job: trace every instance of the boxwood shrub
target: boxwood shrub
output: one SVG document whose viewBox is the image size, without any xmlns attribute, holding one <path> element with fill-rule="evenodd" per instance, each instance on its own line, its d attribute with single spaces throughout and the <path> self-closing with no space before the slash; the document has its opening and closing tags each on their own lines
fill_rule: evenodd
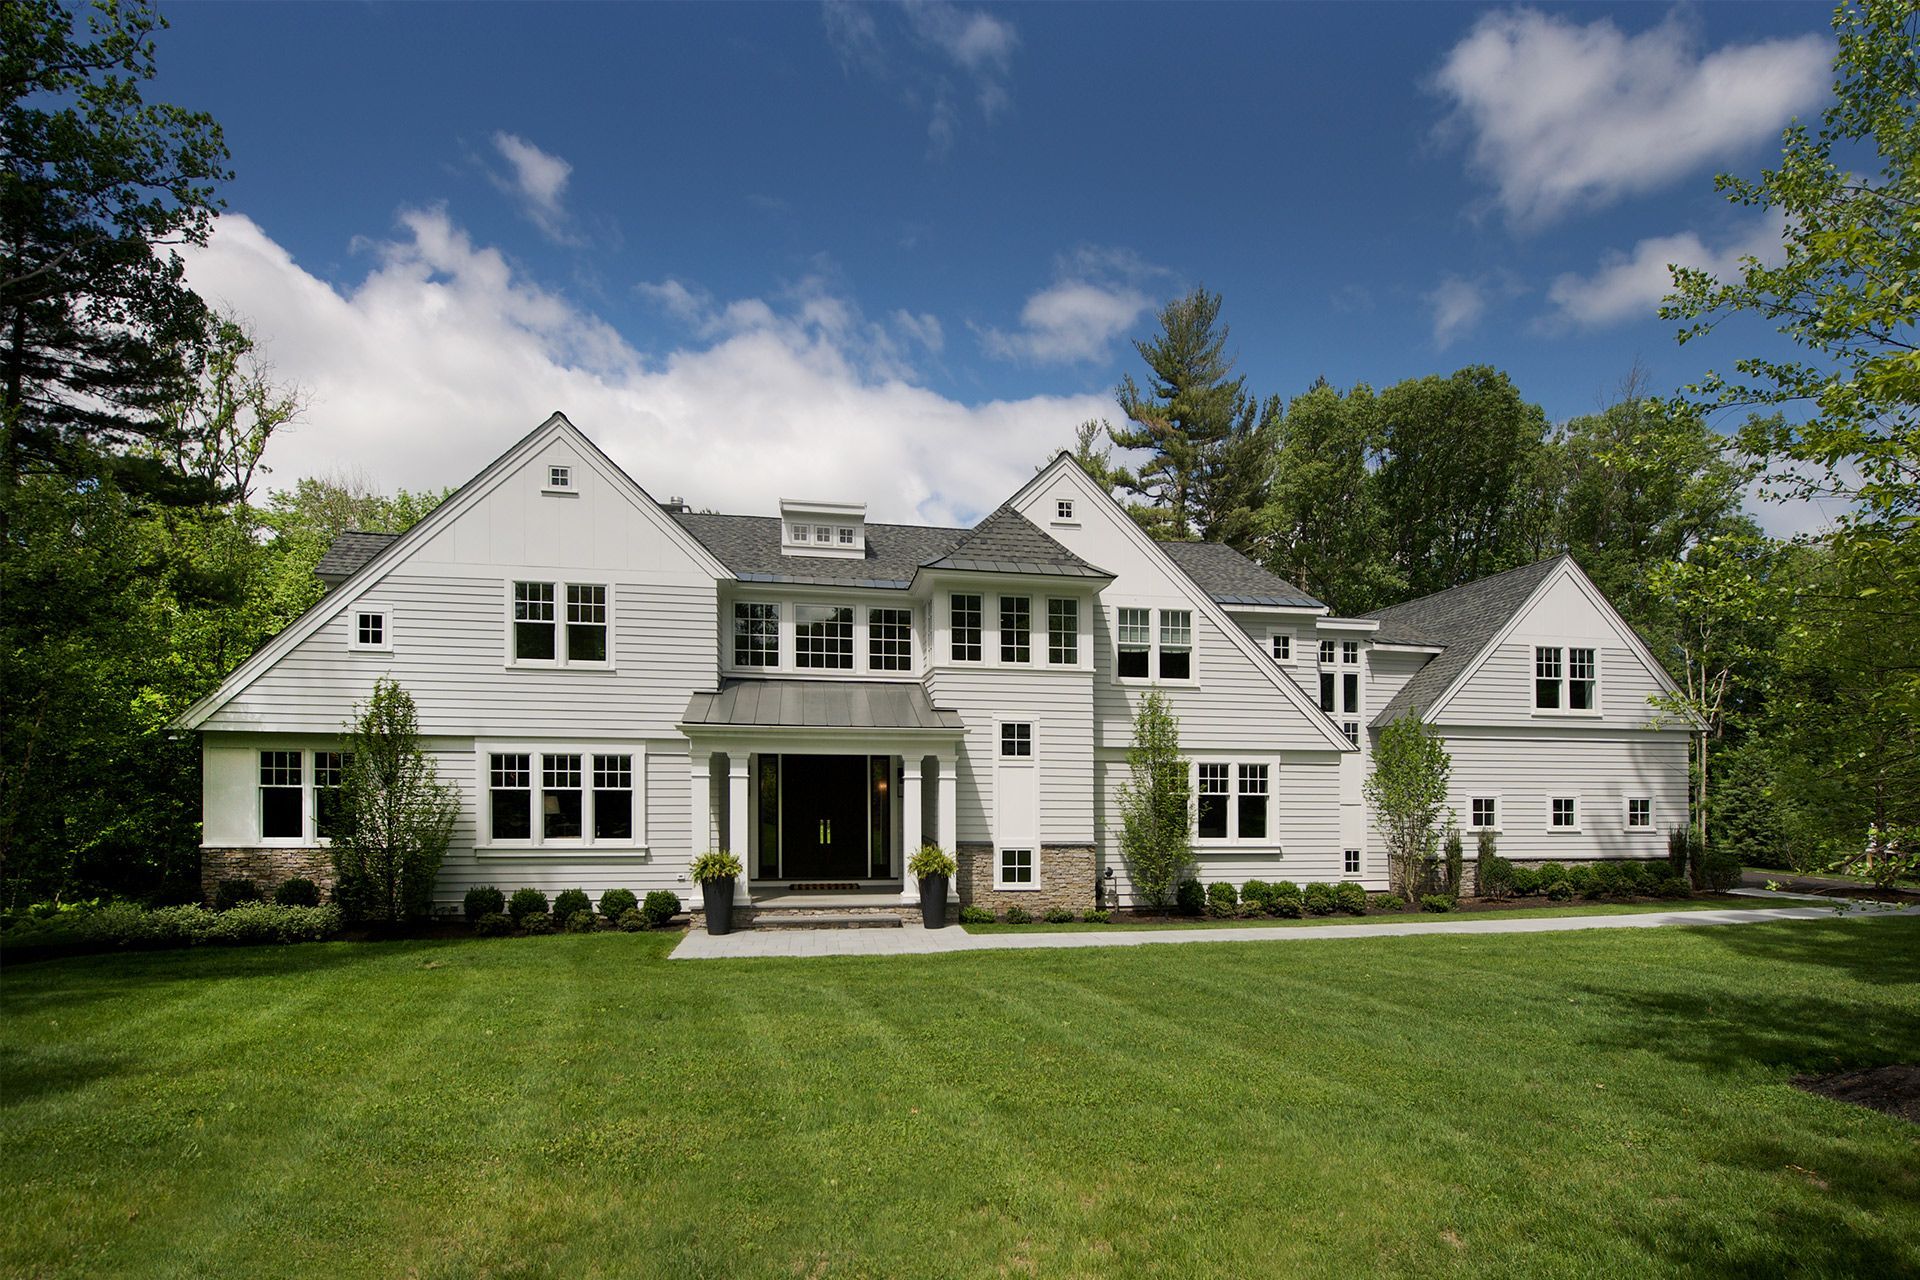
<svg viewBox="0 0 1920 1280">
<path fill-rule="evenodd" d="M 1031 923 L 1033 918 L 1030 912 L 1024 908 L 1016 906 L 1008 909 L 1005 915 L 1006 924 L 1023 925 Z"/>
<path fill-rule="evenodd" d="M 1300 918 L 1304 912 L 1304 901 L 1301 889 L 1296 883 L 1289 881 L 1280 881 L 1271 885 L 1270 892 L 1271 912 L 1276 916 L 1287 918 Z"/>
<path fill-rule="evenodd" d="M 1082 914 L 1081 918 L 1085 923 L 1100 924 L 1108 924 L 1111 918 L 1110 913 L 1104 909 L 1090 909 Z"/>
<path fill-rule="evenodd" d="M 1691 897 L 1692 890 L 1689 883 L 1684 877 L 1674 876 L 1667 876 L 1655 885 L 1654 891 L 1657 896 L 1666 899 L 1685 899 Z"/>
<path fill-rule="evenodd" d="M 516 923 L 522 923 L 532 914 L 545 914 L 549 907 L 548 899 L 542 891 L 532 888 L 523 888 L 515 891 L 508 903 L 507 912 Z"/>
<path fill-rule="evenodd" d="M 1236 888 L 1230 882 L 1213 882 L 1207 886 L 1207 914 L 1214 918 L 1231 918 L 1237 913 L 1238 895 Z"/>
<path fill-rule="evenodd" d="M 1574 888 L 1564 876 L 1550 883 L 1545 892 L 1549 899 L 1558 902 L 1569 901 L 1574 895 Z"/>
<path fill-rule="evenodd" d="M 286 906 L 313 907 L 320 905 L 320 890 L 313 880 L 305 877 L 292 877 L 280 883 L 275 890 L 272 900 L 278 905 Z"/>
<path fill-rule="evenodd" d="M 996 918 L 993 910 L 977 905 L 968 905 L 961 908 L 958 918 L 962 924 L 989 924 L 994 922 Z"/>
<path fill-rule="evenodd" d="M 224 911 L 244 903 L 259 902 L 262 897 L 260 887 L 251 879 L 225 879 L 218 882 L 215 893 L 214 906 L 216 910 Z"/>
<path fill-rule="evenodd" d="M 655 890 L 648 893 L 641 906 L 640 910 L 648 928 L 664 927 L 681 909 L 681 901 L 674 892 L 666 890 Z"/>
<path fill-rule="evenodd" d="M 596 927 L 594 913 L 588 909 L 579 909 L 561 918 L 562 929 L 570 933 L 582 933 L 593 932 Z"/>
<path fill-rule="evenodd" d="M 621 931 L 630 932 L 642 931 L 648 928 L 647 920 L 639 908 L 630 908 L 620 914 L 615 923 Z"/>
<path fill-rule="evenodd" d="M 1566 868 L 1556 862 L 1544 862 L 1536 870 L 1542 890 L 1567 877 Z"/>
<path fill-rule="evenodd" d="M 503 912 L 484 913 L 473 920 L 475 935 L 483 937 L 500 937 L 510 935 L 514 930 L 514 921 Z"/>
<path fill-rule="evenodd" d="M 1395 893 L 1384 893 L 1373 896 L 1372 904 L 1375 909 L 1385 912 L 1399 912 L 1405 910 L 1405 901 L 1401 896 Z"/>
<path fill-rule="evenodd" d="M 1061 907 L 1056 907 L 1046 911 L 1042 917 L 1045 922 L 1052 923 L 1064 923 L 1071 922 L 1075 917 L 1071 910 Z"/>
<path fill-rule="evenodd" d="M 1306 911 L 1311 915 L 1322 916 L 1332 914 L 1336 909 L 1337 904 L 1332 886 L 1323 882 L 1312 882 L 1307 885 L 1304 891 L 1304 903 Z"/>
<path fill-rule="evenodd" d="M 489 915 L 506 913 L 506 902 L 501 890 L 492 886 L 473 886 L 466 891 L 463 902 L 464 914 L 469 921 L 477 924 L 480 919 Z"/>
<path fill-rule="evenodd" d="M 1204 913 L 1206 906 L 1206 890 L 1198 880 L 1189 878 L 1180 881 L 1176 890 L 1176 909 L 1181 915 L 1197 916 Z"/>
<path fill-rule="evenodd" d="M 1455 908 L 1455 900 L 1451 895 L 1443 894 L 1428 894 L 1422 896 L 1420 900 L 1422 912 L 1439 913 L 1449 913 Z"/>
<path fill-rule="evenodd" d="M 1274 885 L 1259 879 L 1250 879 L 1245 882 L 1240 891 L 1242 904 L 1261 914 L 1272 914 Z"/>
<path fill-rule="evenodd" d="M 638 908 L 638 899 L 632 891 L 624 888 L 613 888 L 605 891 L 600 897 L 598 906 L 601 915 L 611 922 L 616 922 L 626 911 Z"/>
<path fill-rule="evenodd" d="M 558 923 L 563 924 L 574 914 L 586 912 L 590 914 L 592 907 L 591 900 L 584 890 L 577 888 L 561 891 L 553 900 L 552 913 Z"/>
<path fill-rule="evenodd" d="M 1357 881 L 1342 881 L 1334 887 L 1335 906 L 1339 911 L 1353 915 L 1364 915 L 1367 908 L 1367 896 L 1365 890 Z"/>
<path fill-rule="evenodd" d="M 79 949 L 156 949 L 208 945 L 252 945 L 319 941 L 339 933 L 343 916 L 338 906 L 301 907 L 251 901 L 218 912 L 194 905 L 148 909 L 132 903 L 116 903 L 21 921 L 9 927 L 4 936 L 7 948 L 53 947 Z"/>
<path fill-rule="evenodd" d="M 547 935 L 556 932 L 556 926 L 552 915 L 545 911 L 534 911 L 526 913 L 519 921 L 520 928 L 528 935 Z"/>
<path fill-rule="evenodd" d="M 1524 866 L 1512 866 L 1511 871 L 1511 888 L 1515 896 L 1530 896 L 1539 892 L 1543 888 L 1538 869 Z"/>
</svg>

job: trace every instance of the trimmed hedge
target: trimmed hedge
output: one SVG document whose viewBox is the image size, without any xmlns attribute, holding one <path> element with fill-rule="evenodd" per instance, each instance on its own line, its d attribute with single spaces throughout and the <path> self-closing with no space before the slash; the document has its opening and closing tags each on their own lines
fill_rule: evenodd
<svg viewBox="0 0 1920 1280">
<path fill-rule="evenodd" d="M 1031 923 L 1033 918 L 1030 912 L 1024 908 L 1016 906 L 1008 909 L 1005 915 L 1005 922 L 1014 925 L 1023 925 Z"/>
<path fill-rule="evenodd" d="M 515 891 L 508 903 L 507 912 L 516 923 L 523 924 L 528 917 L 535 914 L 544 914 L 548 912 L 549 904 L 547 897 L 542 891 L 534 888 L 522 888 Z"/>
<path fill-rule="evenodd" d="M 1449 894 L 1428 894 L 1421 897 L 1420 902 L 1422 912 L 1437 913 L 1447 913 L 1453 911 L 1457 901 Z"/>
<path fill-rule="evenodd" d="M 617 922 L 626 911 L 637 909 L 639 904 L 636 895 L 630 890 L 623 888 L 611 888 L 602 893 L 598 905 L 600 914 L 611 922 Z"/>
<path fill-rule="evenodd" d="M 1281 881 L 1273 884 L 1270 888 L 1271 913 L 1282 918 L 1300 918 L 1304 913 L 1304 899 L 1301 889 L 1296 883 L 1289 881 Z"/>
<path fill-rule="evenodd" d="M 1362 885 L 1353 881 L 1343 881 L 1334 886 L 1334 894 L 1336 909 L 1344 913 L 1354 915 L 1364 915 L 1367 908 L 1367 895 Z"/>
<path fill-rule="evenodd" d="M 563 925 L 573 915 L 584 912 L 591 914 L 592 908 L 591 900 L 584 890 L 577 888 L 562 891 L 553 900 L 552 913 L 556 921 Z"/>
<path fill-rule="evenodd" d="M 1304 906 L 1309 914 L 1319 916 L 1330 915 L 1335 911 L 1337 905 L 1333 887 L 1323 882 L 1312 882 L 1307 885 L 1304 892 Z"/>
<path fill-rule="evenodd" d="M 1197 916 L 1204 913 L 1207 900 L 1206 891 L 1199 880 L 1189 878 L 1179 882 L 1176 891 L 1176 911 L 1181 915 Z"/>
<path fill-rule="evenodd" d="M 682 903 L 675 892 L 664 890 L 655 890 L 648 893 L 639 910 L 648 928 L 657 928 L 666 925 L 681 911 Z"/>
<path fill-rule="evenodd" d="M 1102 924 L 1108 924 L 1111 919 L 1110 913 L 1104 909 L 1092 909 L 1083 913 L 1081 918 L 1085 923 Z"/>
<path fill-rule="evenodd" d="M 1395 893 L 1384 893 L 1375 896 L 1372 900 L 1372 906 L 1381 911 L 1399 912 L 1405 909 L 1405 901 L 1401 896 Z"/>
<path fill-rule="evenodd" d="M 157 949 L 210 945 L 261 945 L 319 941 L 338 934 L 344 922 L 340 909 L 334 905 L 307 907 L 251 902 L 221 912 L 194 905 L 148 909 L 132 903 L 116 903 L 89 910 L 63 912 L 43 920 L 25 920 L 9 928 L 3 937 L 8 948 L 57 947 L 84 949 Z"/>
<path fill-rule="evenodd" d="M 1207 886 L 1207 914 L 1214 918 L 1232 918 L 1237 914 L 1238 902 L 1238 894 L 1235 886 L 1227 882 L 1215 882 Z"/>
<path fill-rule="evenodd" d="M 500 937 L 510 935 L 514 930 L 514 921 L 502 911 L 480 915 L 473 922 L 476 935 L 483 937 Z"/>
</svg>

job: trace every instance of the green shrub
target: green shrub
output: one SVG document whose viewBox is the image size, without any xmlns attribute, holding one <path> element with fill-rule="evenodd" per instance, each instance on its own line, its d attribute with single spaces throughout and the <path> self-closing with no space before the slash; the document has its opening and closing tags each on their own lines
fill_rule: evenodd
<svg viewBox="0 0 1920 1280">
<path fill-rule="evenodd" d="M 1464 855 L 1461 837 L 1457 828 L 1450 825 L 1448 831 L 1444 849 L 1447 880 L 1446 891 L 1452 895 L 1458 896 L 1464 893 Z"/>
<path fill-rule="evenodd" d="M 1553 881 L 1546 889 L 1546 895 L 1550 900 L 1561 902 L 1570 900 L 1574 895 L 1573 886 L 1563 877 Z"/>
<path fill-rule="evenodd" d="M 1644 860 L 1632 860 L 1618 864 L 1623 889 L 1635 893 L 1649 893 L 1657 886 L 1663 877 L 1661 864 Z"/>
<path fill-rule="evenodd" d="M 640 909 L 647 928 L 659 928 L 665 926 L 681 911 L 682 904 L 676 893 L 666 890 L 654 890 L 647 894 Z"/>
<path fill-rule="evenodd" d="M 1354 915 L 1364 915 L 1367 908 L 1367 896 L 1365 890 L 1357 881 L 1342 881 L 1334 887 L 1335 908 L 1344 913 Z"/>
<path fill-rule="evenodd" d="M 1426 894 L 1420 898 L 1421 911 L 1432 913 L 1448 913 L 1454 909 L 1456 901 L 1453 896 L 1446 894 Z"/>
<path fill-rule="evenodd" d="M 218 882 L 213 905 L 217 911 L 225 911 L 244 903 L 259 902 L 262 896 L 259 886 L 250 879 L 226 879 Z"/>
<path fill-rule="evenodd" d="M 995 922 L 995 913 L 990 909 L 976 905 L 968 905 L 961 908 L 958 918 L 962 924 L 990 924 Z"/>
<path fill-rule="evenodd" d="M 1405 909 L 1405 901 L 1401 896 L 1395 893 L 1384 893 L 1373 896 L 1372 905 L 1375 909 L 1385 912 L 1399 912 Z"/>
<path fill-rule="evenodd" d="M 1335 911 L 1337 904 L 1332 886 L 1323 882 L 1311 882 L 1304 888 L 1304 906 L 1308 914 L 1319 916 L 1329 915 Z"/>
<path fill-rule="evenodd" d="M 1740 886 L 1742 870 L 1738 857 L 1716 842 L 1703 860 L 1701 881 L 1702 887 L 1712 892 L 1723 892 Z"/>
<path fill-rule="evenodd" d="M 1668 839 L 1667 860 L 1669 876 L 1685 879 L 1691 879 L 1691 855 L 1692 833 L 1690 827 L 1676 826 L 1670 830 Z"/>
<path fill-rule="evenodd" d="M 1536 869 L 1543 890 L 1554 883 L 1566 878 L 1566 868 L 1556 862 L 1544 862 Z"/>
<path fill-rule="evenodd" d="M 474 932 L 481 937 L 500 937 L 510 935 L 514 930 L 514 923 L 511 917 L 502 912 L 493 912 L 480 915 L 473 922 Z"/>
<path fill-rule="evenodd" d="M 1270 889 L 1271 910 L 1273 915 L 1285 918 L 1300 918 L 1304 912 L 1304 899 L 1301 889 L 1296 883 L 1289 881 L 1281 881 L 1273 884 Z"/>
<path fill-rule="evenodd" d="M 7 930 L 8 947 L 52 945 L 104 949 L 148 949 L 210 945 L 252 945 L 318 941 L 339 933 L 343 918 L 338 906 L 291 906 L 261 902 L 242 902 L 221 912 L 194 905 L 147 909 L 131 903 L 118 903 L 32 918 Z"/>
<path fill-rule="evenodd" d="M 1515 895 L 1515 868 L 1511 862 L 1497 854 L 1479 858 L 1475 889 L 1478 896 L 1496 900 L 1509 898 Z"/>
<path fill-rule="evenodd" d="M 1238 896 L 1235 886 L 1227 882 L 1215 882 L 1208 885 L 1206 892 L 1207 904 L 1206 911 L 1208 916 L 1215 918 L 1231 918 L 1237 914 Z"/>
<path fill-rule="evenodd" d="M 1074 914 L 1070 909 L 1056 907 L 1046 911 L 1041 919 L 1048 923 L 1068 923 L 1074 919 Z"/>
<path fill-rule="evenodd" d="M 516 923 L 522 923 L 531 915 L 548 913 L 549 901 L 542 891 L 532 888 L 523 888 L 515 891 L 508 903 L 507 912 Z"/>
<path fill-rule="evenodd" d="M 1006 923 L 1014 925 L 1023 925 L 1031 923 L 1033 918 L 1030 912 L 1024 908 L 1016 906 L 1008 909 L 1005 915 Z"/>
<path fill-rule="evenodd" d="M 518 922 L 522 931 L 528 935 L 549 935 L 556 932 L 556 924 L 551 914 L 545 911 L 528 912 Z"/>
<path fill-rule="evenodd" d="M 1102 909 L 1092 909 L 1083 913 L 1081 918 L 1085 923 L 1100 924 L 1108 924 L 1111 918 L 1109 911 Z"/>
<path fill-rule="evenodd" d="M 1591 866 L 1583 889 L 1587 896 L 1598 898 L 1615 897 L 1631 892 L 1630 886 L 1623 884 L 1623 879 L 1619 865 L 1611 862 L 1599 862 Z"/>
<path fill-rule="evenodd" d="M 552 907 L 552 913 L 557 923 L 564 925 L 569 918 L 578 913 L 590 913 L 592 909 L 590 897 L 581 889 L 576 888 L 563 891 L 555 897 Z"/>
<path fill-rule="evenodd" d="M 615 922 L 619 930 L 627 932 L 635 932 L 642 931 L 648 928 L 647 920 L 639 908 L 630 908 L 620 913 Z"/>
<path fill-rule="evenodd" d="M 617 922 L 626 911 L 638 909 L 638 900 L 632 891 L 624 888 L 614 888 L 604 891 L 600 898 L 598 906 L 601 915 L 611 922 Z"/>
<path fill-rule="evenodd" d="M 584 933 L 593 932 L 596 928 L 595 916 L 590 909 L 580 909 L 561 918 L 562 929 L 569 933 Z"/>
<path fill-rule="evenodd" d="M 1577 894 L 1586 893 L 1593 885 L 1593 875 L 1591 866 L 1584 864 L 1575 864 L 1565 868 L 1560 878 L 1565 880 Z"/>
<path fill-rule="evenodd" d="M 1691 897 L 1692 889 L 1685 877 L 1675 876 L 1667 876 L 1657 882 L 1653 890 L 1656 896 L 1665 899 L 1685 899 Z"/>
<path fill-rule="evenodd" d="M 1180 915 L 1197 916 L 1204 913 L 1206 906 L 1206 891 L 1198 880 L 1189 878 L 1180 881 L 1176 891 L 1176 910 Z"/>
<path fill-rule="evenodd" d="M 1250 879 L 1245 882 L 1240 891 L 1241 902 L 1244 906 L 1252 908 L 1254 913 L 1265 914 L 1272 914 L 1273 886 L 1264 880 Z"/>
<path fill-rule="evenodd" d="M 1541 891 L 1543 886 L 1538 868 L 1510 865 L 1510 879 L 1512 891 L 1515 896 L 1530 896 Z"/>
<path fill-rule="evenodd" d="M 275 904 L 285 906 L 312 907 L 320 905 L 320 890 L 314 881 L 305 877 L 292 877 L 281 882 L 274 891 L 273 900 Z"/>
<path fill-rule="evenodd" d="M 468 921 L 476 923 L 484 916 L 506 913 L 506 899 L 498 888 L 491 886 L 473 886 L 466 891 L 463 902 L 464 914 Z"/>
<path fill-rule="evenodd" d="M 246 945 L 319 941 L 339 931 L 342 915 L 337 907 L 297 907 L 255 902 L 240 904 L 215 916 L 207 925 L 205 933 L 194 941 L 210 945 Z"/>
</svg>

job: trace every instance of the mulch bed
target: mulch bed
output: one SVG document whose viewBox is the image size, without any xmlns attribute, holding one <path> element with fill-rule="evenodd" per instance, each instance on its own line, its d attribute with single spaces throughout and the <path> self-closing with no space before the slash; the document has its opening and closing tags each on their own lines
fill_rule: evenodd
<svg viewBox="0 0 1920 1280">
<path fill-rule="evenodd" d="M 1794 1077 L 1791 1082 L 1795 1088 L 1834 1100 L 1870 1108 L 1920 1126 L 1920 1064 L 1895 1064 L 1886 1066 L 1818 1075 L 1802 1075 Z"/>
</svg>

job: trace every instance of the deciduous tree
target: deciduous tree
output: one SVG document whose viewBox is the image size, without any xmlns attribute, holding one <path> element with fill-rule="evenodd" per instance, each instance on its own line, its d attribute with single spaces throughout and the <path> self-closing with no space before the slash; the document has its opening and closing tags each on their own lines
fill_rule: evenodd
<svg viewBox="0 0 1920 1280">
<path fill-rule="evenodd" d="M 1122 821 L 1121 846 L 1135 894 L 1144 905 L 1163 910 L 1172 905 L 1179 882 L 1193 864 L 1191 784 L 1188 761 L 1181 755 L 1178 720 L 1158 690 L 1149 692 L 1141 701 L 1134 718 L 1132 743 L 1128 752 L 1130 778 L 1116 797 Z"/>
</svg>

